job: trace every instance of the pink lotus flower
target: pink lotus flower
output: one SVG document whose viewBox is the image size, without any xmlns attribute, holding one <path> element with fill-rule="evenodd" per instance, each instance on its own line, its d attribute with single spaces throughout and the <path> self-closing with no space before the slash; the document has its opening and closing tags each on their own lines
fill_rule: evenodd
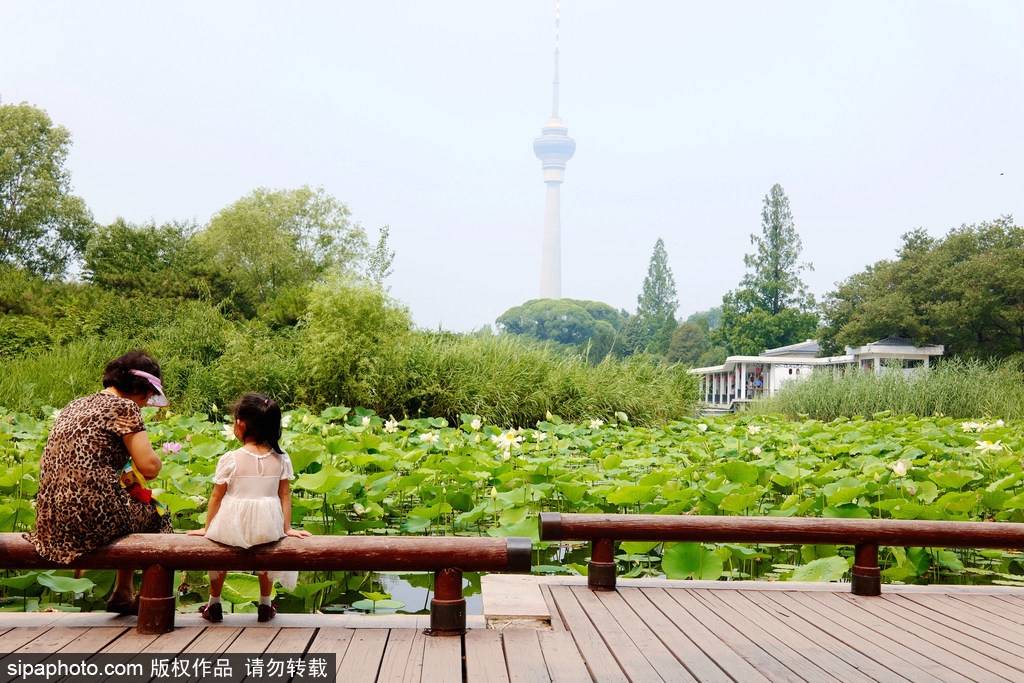
<svg viewBox="0 0 1024 683">
<path fill-rule="evenodd" d="M 165 442 L 162 447 L 162 449 L 165 453 L 172 454 L 177 453 L 181 450 L 182 446 L 179 442 Z"/>
</svg>

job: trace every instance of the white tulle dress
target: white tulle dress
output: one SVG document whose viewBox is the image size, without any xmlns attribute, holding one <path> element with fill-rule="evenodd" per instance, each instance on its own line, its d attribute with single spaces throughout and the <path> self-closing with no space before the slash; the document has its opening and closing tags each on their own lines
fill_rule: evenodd
<svg viewBox="0 0 1024 683">
<path fill-rule="evenodd" d="M 222 455 L 217 464 L 213 479 L 215 484 L 228 484 L 218 512 L 207 528 L 206 537 L 219 543 L 244 548 L 275 541 L 285 536 L 283 510 L 278 493 L 279 481 L 294 478 L 293 468 L 287 454 L 270 452 L 261 455 L 244 447 Z M 270 571 L 269 575 L 286 588 L 295 588 L 298 571 Z"/>
</svg>

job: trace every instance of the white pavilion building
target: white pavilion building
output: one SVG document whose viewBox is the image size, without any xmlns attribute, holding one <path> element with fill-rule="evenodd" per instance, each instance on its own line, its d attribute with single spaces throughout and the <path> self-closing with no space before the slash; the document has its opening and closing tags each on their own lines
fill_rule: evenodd
<svg viewBox="0 0 1024 683">
<path fill-rule="evenodd" d="M 887 371 L 911 372 L 929 367 L 931 358 L 944 355 L 943 345 L 916 346 L 908 340 L 900 337 L 888 337 L 859 347 L 846 347 L 844 355 L 821 357 L 818 341 L 810 340 L 782 347 L 766 350 L 757 356 L 729 356 L 722 365 L 691 369 L 691 374 L 699 375 L 703 402 L 709 407 L 723 409 L 735 409 L 758 398 L 774 396 L 785 383 L 805 379 L 813 372 L 825 368 L 847 368 L 854 367 L 877 374 Z"/>
</svg>

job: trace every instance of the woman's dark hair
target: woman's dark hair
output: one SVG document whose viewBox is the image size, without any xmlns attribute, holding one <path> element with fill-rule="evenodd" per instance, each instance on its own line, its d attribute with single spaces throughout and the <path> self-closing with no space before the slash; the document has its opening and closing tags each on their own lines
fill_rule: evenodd
<svg viewBox="0 0 1024 683">
<path fill-rule="evenodd" d="M 102 381 L 104 388 L 113 387 L 125 395 L 137 395 L 150 396 L 156 392 L 148 379 L 132 374 L 130 370 L 138 370 L 146 372 L 162 380 L 161 370 L 158 362 L 145 352 L 141 350 L 134 350 L 110 361 L 105 368 Z"/>
<path fill-rule="evenodd" d="M 282 417 L 281 410 L 277 402 L 263 394 L 257 393 L 246 393 L 234 405 L 233 413 L 235 420 L 241 420 L 244 424 L 243 440 L 251 440 L 261 444 L 269 445 L 273 451 L 279 454 L 283 453 L 279 443 L 282 432 Z"/>
</svg>

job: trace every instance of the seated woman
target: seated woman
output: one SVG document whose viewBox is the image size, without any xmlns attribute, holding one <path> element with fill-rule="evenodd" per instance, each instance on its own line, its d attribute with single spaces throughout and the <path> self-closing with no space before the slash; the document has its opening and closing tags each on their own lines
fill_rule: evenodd
<svg viewBox="0 0 1024 683">
<path fill-rule="evenodd" d="M 162 389 L 160 365 L 143 351 L 132 351 L 109 362 L 104 371 L 102 391 L 74 400 L 63 409 L 55 421 L 40 460 L 40 484 L 36 499 L 36 530 L 26 535 L 41 556 L 59 563 L 70 563 L 83 554 L 131 533 L 172 531 L 169 517 L 161 514 L 154 505 L 132 497 L 121 483 L 122 471 L 130 460 L 145 479 L 155 479 L 162 465 L 147 436 L 140 409 L 144 405 L 167 405 Z M 137 613 L 137 600 L 133 596 L 133 574 L 131 569 L 121 569 L 106 609 L 124 614 Z"/>
</svg>

